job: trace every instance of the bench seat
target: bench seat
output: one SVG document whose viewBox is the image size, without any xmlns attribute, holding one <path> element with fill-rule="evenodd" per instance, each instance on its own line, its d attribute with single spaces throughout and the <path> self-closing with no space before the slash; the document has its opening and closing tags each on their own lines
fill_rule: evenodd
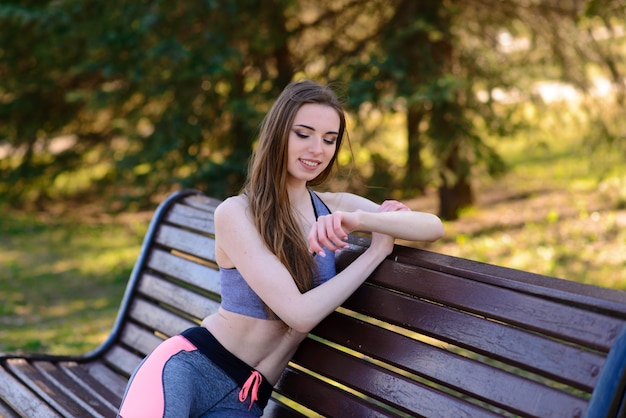
<svg viewBox="0 0 626 418">
<path fill-rule="evenodd" d="M 394 251 L 342 306 L 320 323 L 302 344 L 276 386 L 264 417 L 324 416 L 331 417 L 485 417 L 508 416 L 537 417 L 626 417 L 626 293 L 396 245 Z M 220 201 L 192 190 L 173 193 L 157 209 L 132 273 L 113 330 L 103 346 L 81 357 L 37 355 L 0 354 L 0 417 L 114 417 L 130 374 L 145 355 L 164 339 L 196 324 L 219 307 L 219 277 L 215 260 L 213 213 Z M 344 268 L 369 245 L 367 236 L 350 236 L 351 247 L 337 255 L 338 268 Z"/>
</svg>

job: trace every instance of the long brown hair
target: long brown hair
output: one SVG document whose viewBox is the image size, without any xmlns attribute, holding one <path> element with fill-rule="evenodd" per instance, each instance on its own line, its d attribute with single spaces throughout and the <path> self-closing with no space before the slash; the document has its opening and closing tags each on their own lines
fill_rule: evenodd
<svg viewBox="0 0 626 418">
<path fill-rule="evenodd" d="M 336 150 L 328 166 L 319 176 L 308 182 L 306 186 L 317 186 L 324 183 L 331 175 L 343 140 L 346 124 L 345 114 L 336 93 L 328 86 L 321 85 L 312 81 L 306 80 L 289 84 L 280 95 L 262 121 L 257 145 L 250 162 L 247 180 L 242 192 L 248 197 L 252 218 L 266 245 L 286 267 L 293 278 L 299 290 L 303 293 L 312 288 L 315 271 L 315 264 L 308 250 L 307 244 L 302 238 L 301 231 L 292 213 L 287 188 L 287 178 L 288 138 L 297 112 L 303 104 L 321 104 L 334 108 L 340 117 L 340 125 L 336 142 Z M 276 316 L 268 309 L 271 316 Z"/>
</svg>

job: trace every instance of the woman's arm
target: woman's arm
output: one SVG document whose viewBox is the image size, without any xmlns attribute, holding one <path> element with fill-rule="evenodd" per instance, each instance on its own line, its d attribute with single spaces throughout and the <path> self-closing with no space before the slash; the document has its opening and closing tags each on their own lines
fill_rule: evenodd
<svg viewBox="0 0 626 418">
<path fill-rule="evenodd" d="M 331 280 L 305 293 L 300 292 L 286 268 L 265 245 L 248 215 L 246 205 L 236 198 L 227 200 L 216 209 L 215 215 L 216 237 L 216 249 L 221 267 L 236 267 L 256 294 L 289 326 L 299 332 L 306 333 L 332 312 L 353 293 L 393 249 L 393 238 L 382 234 L 373 234 L 371 246 L 349 266 Z"/>
<path fill-rule="evenodd" d="M 385 201 L 381 206 L 371 206 L 368 201 L 358 197 L 351 198 L 344 196 L 344 201 L 342 207 L 350 208 L 357 207 L 354 211 L 335 210 L 329 215 L 321 216 L 312 227 L 308 237 L 311 252 L 320 253 L 324 247 L 331 251 L 336 251 L 346 246 L 347 235 L 354 231 L 374 232 L 390 235 L 396 238 L 413 241 L 433 241 L 439 239 L 444 233 L 442 222 L 436 215 L 423 212 L 412 211 L 405 205 L 400 202 L 392 200 Z"/>
</svg>

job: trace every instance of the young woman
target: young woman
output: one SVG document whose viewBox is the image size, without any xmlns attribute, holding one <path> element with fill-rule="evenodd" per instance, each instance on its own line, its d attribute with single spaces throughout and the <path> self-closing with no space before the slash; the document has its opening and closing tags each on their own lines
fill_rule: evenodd
<svg viewBox="0 0 626 418">
<path fill-rule="evenodd" d="M 434 215 L 413 211 L 398 201 L 386 201 L 381 205 L 351 193 L 318 193 L 310 189 L 329 179 L 345 134 L 346 124 L 344 112 L 334 92 L 329 88 L 310 81 L 301 81 L 287 86 L 264 119 L 243 192 L 224 201 L 215 211 L 216 257 L 220 268 L 222 303 L 218 312 L 205 318 L 201 324 L 165 341 L 143 361 L 132 376 L 119 412 L 121 418 L 150 417 L 203 417 L 260 416 L 275 384 L 300 343 L 311 329 L 349 297 L 392 251 L 394 239 L 434 241 L 443 235 L 442 222 Z M 372 232 L 371 246 L 341 273 L 335 273 L 334 253 L 347 246 L 346 236 L 353 231 Z"/>
</svg>

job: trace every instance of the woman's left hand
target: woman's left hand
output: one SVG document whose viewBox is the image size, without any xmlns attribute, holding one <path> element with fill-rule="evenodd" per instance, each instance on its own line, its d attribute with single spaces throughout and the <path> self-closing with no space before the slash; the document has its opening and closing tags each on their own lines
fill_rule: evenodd
<svg viewBox="0 0 626 418">
<path fill-rule="evenodd" d="M 348 236 L 358 224 L 358 212 L 347 212 L 337 211 L 328 215 L 320 216 L 313 225 L 307 238 L 309 245 L 309 251 L 325 257 L 323 247 L 334 252 L 339 250 L 348 246 L 347 240 Z"/>
<path fill-rule="evenodd" d="M 314 225 L 313 225 L 307 238 L 309 245 L 309 251 L 325 257 L 323 247 L 334 252 L 339 250 L 348 246 L 347 240 L 348 234 L 354 231 L 359 224 L 359 216 L 362 211 L 358 210 L 354 212 L 347 212 L 337 211 L 328 215 L 320 216 Z M 410 211 L 410 208 L 401 202 L 394 200 L 386 200 L 378 207 L 377 212 Z"/>
</svg>

